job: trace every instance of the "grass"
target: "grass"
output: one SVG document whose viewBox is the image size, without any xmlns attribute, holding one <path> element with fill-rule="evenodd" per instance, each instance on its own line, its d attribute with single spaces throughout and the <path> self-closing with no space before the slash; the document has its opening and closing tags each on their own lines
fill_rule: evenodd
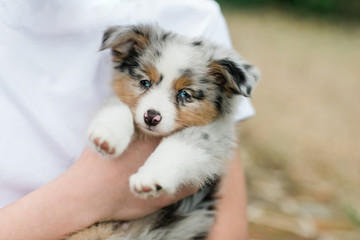
<svg viewBox="0 0 360 240">
<path fill-rule="evenodd" d="M 359 227 L 360 227 L 360 215 L 358 211 L 353 207 L 348 205 L 345 205 L 344 208 L 344 210 L 350 219 Z"/>
</svg>

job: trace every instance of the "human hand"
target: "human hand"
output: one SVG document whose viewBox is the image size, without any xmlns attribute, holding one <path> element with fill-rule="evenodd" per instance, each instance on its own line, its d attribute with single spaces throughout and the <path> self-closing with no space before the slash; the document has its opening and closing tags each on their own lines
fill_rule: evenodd
<svg viewBox="0 0 360 240">
<path fill-rule="evenodd" d="M 107 207 L 113 206 L 100 212 L 104 213 L 100 220 L 118 219 L 127 220 L 138 218 L 156 211 L 163 207 L 171 204 L 196 192 L 198 189 L 183 189 L 175 196 L 163 195 L 157 198 L 143 199 L 136 197 L 130 192 L 128 179 L 130 175 L 137 171 L 137 170 L 157 146 L 158 142 L 149 141 L 151 142 L 137 142 L 131 146 L 120 158 L 109 161 L 124 161 L 120 164 L 112 162 L 106 164 L 114 164 L 114 169 L 105 169 L 98 172 L 115 171 L 103 181 L 110 181 L 108 186 L 110 193 L 101 202 L 107 202 Z M 229 162 L 227 174 L 222 178 L 219 191 L 216 195 L 220 200 L 217 209 L 216 221 L 207 240 L 215 240 L 219 239 L 228 240 L 243 240 L 247 239 L 246 195 L 244 174 L 238 153 L 238 149 L 236 149 L 233 159 Z M 93 163 L 88 166 L 81 166 L 88 163 L 91 159 L 103 161 L 100 156 L 86 148 L 83 154 L 78 161 L 80 168 L 95 167 L 98 165 Z M 100 183 L 100 188 L 107 183 Z M 93 172 L 89 168 L 86 172 Z M 118 176 L 119 172 L 123 175 Z M 114 179 L 110 177 L 112 174 Z M 142 150 L 140 153 L 138 149 Z M 120 167 L 120 169 L 115 168 Z"/>
<path fill-rule="evenodd" d="M 59 177 L 8 206 L 0 210 L 0 224 L 3 228 L 0 232 L 0 239 L 26 240 L 44 240 L 59 239 L 73 232 L 89 226 L 97 222 L 113 219 L 124 220 L 134 219 L 147 215 L 196 192 L 197 189 L 186 188 L 174 196 L 163 195 L 158 198 L 148 199 L 141 199 L 130 193 L 128 178 L 131 174 L 135 173 L 157 146 L 159 141 L 149 140 L 133 142 L 129 147 L 118 159 L 105 159 L 97 153 L 86 148 L 76 163 Z"/>
<path fill-rule="evenodd" d="M 75 174 L 81 183 L 78 187 L 80 192 L 85 189 L 89 192 L 84 192 L 87 196 L 92 195 L 91 200 L 94 205 L 92 209 L 96 210 L 97 221 L 112 220 L 131 220 L 145 216 L 190 195 L 196 192 L 198 189 L 189 187 L 181 189 L 174 196 L 166 195 L 162 195 L 156 198 L 152 197 L 145 199 L 139 198 L 130 192 L 129 183 L 129 177 L 137 171 L 139 167 L 143 165 L 146 160 L 158 145 L 159 141 L 153 140 L 135 140 L 129 147 L 120 157 L 112 159 L 106 159 L 90 149 L 86 148 L 76 163 L 68 170 L 69 174 Z"/>
<path fill-rule="evenodd" d="M 156 147 L 158 142 L 151 140 L 147 141 L 135 141 L 126 152 L 117 159 L 108 160 L 87 148 L 76 163 L 68 170 L 58 178 L 10 205 L 0 210 L 0 224 L 2 228 L 0 239 L 12 239 L 45 240 L 58 239 L 70 233 L 91 225 L 96 222 L 112 219 L 127 220 L 138 218 L 151 213 L 180 199 L 195 193 L 197 189 L 184 189 L 174 196 L 168 196 L 164 195 L 158 198 L 144 200 L 136 197 L 129 191 L 128 177 L 137 170 Z M 219 195 L 221 199 L 216 222 L 208 239 L 246 239 L 246 232 L 245 191 L 241 165 L 239 161 L 231 161 L 228 174 L 223 182 Z"/>
</svg>

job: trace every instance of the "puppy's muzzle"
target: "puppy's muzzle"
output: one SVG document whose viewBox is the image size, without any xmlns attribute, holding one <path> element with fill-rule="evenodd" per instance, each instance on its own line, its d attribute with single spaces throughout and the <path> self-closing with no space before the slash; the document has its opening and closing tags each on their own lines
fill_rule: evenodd
<svg viewBox="0 0 360 240">
<path fill-rule="evenodd" d="M 160 122 L 162 118 L 159 112 L 158 112 L 154 110 L 151 109 L 146 112 L 145 112 L 144 116 L 144 120 L 147 125 L 150 126 L 155 126 Z"/>
</svg>

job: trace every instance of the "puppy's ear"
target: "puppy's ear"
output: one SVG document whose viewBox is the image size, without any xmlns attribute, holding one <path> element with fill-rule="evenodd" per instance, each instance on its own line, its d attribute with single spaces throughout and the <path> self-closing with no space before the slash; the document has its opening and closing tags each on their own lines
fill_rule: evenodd
<svg viewBox="0 0 360 240">
<path fill-rule="evenodd" d="M 115 62 L 120 61 L 124 58 L 130 54 L 137 54 L 148 46 L 150 42 L 151 26 L 140 25 L 138 26 L 117 26 L 111 27 L 104 32 L 104 33 L 100 50 L 111 48 L 112 49 L 113 59 Z"/>
<path fill-rule="evenodd" d="M 209 66 L 210 70 L 210 74 L 214 76 L 217 83 L 227 94 L 238 94 L 242 95 L 246 97 L 251 97 L 251 92 L 255 84 L 258 80 L 260 74 L 257 68 L 249 64 L 242 61 L 238 61 L 227 58 L 216 60 L 211 62 Z"/>
</svg>

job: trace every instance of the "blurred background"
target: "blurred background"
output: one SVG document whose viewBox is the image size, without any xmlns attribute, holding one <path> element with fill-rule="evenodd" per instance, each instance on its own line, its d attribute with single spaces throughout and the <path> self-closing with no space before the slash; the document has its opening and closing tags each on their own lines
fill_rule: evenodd
<svg viewBox="0 0 360 240">
<path fill-rule="evenodd" d="M 246 173 L 248 189 L 248 211 L 250 226 L 250 239 L 257 240 L 301 240 L 313 239 L 318 240 L 360 240 L 360 234 L 360 26 L 360 0 L 355 0 L 219 0 L 220 5 L 227 20 L 235 49 L 249 61 L 259 67 L 262 73 L 262 80 L 254 90 L 252 100 L 257 112 L 256 116 L 238 125 L 242 158 Z"/>
</svg>

